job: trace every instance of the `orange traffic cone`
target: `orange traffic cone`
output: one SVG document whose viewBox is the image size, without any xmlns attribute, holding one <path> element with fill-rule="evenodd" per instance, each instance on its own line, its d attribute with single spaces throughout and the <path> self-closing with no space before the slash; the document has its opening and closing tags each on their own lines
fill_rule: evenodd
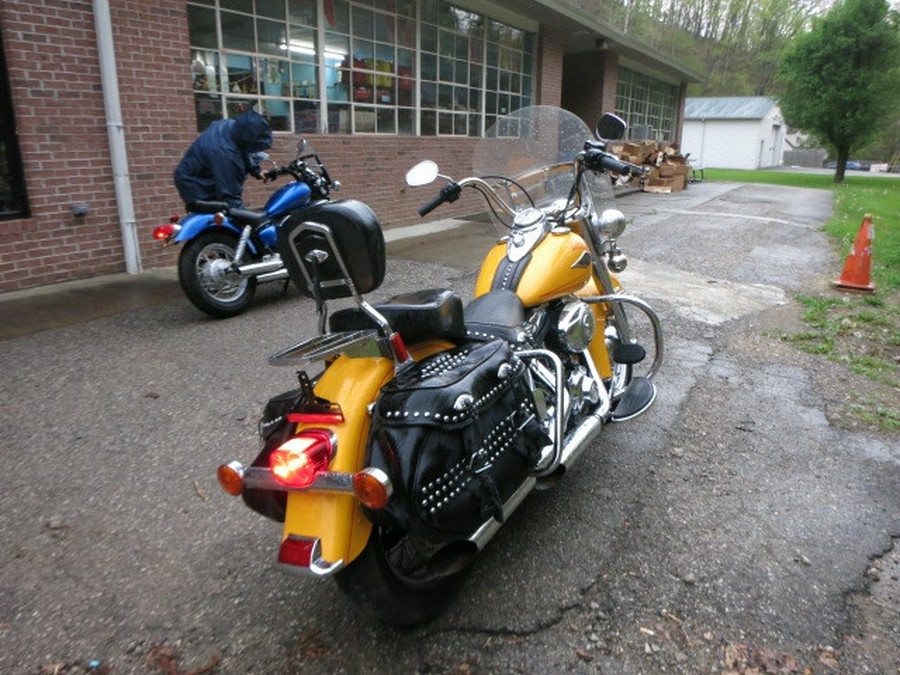
<svg viewBox="0 0 900 675">
<path fill-rule="evenodd" d="M 866 214 L 854 242 L 853 252 L 847 258 L 841 276 L 833 282 L 836 287 L 852 290 L 865 291 L 873 291 L 876 287 L 871 281 L 871 258 L 872 242 L 874 238 L 874 228 L 871 214 Z"/>
</svg>

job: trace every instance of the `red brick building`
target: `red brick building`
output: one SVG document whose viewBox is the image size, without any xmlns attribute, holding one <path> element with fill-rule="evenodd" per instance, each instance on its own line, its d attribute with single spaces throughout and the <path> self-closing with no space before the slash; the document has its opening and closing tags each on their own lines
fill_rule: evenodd
<svg viewBox="0 0 900 675">
<path fill-rule="evenodd" d="M 435 158 L 447 174 L 467 175 L 473 143 L 497 115 L 530 104 L 562 105 L 592 124 L 603 110 L 618 110 L 634 128 L 672 142 L 679 140 L 685 85 L 698 77 L 615 30 L 578 1 L 376 0 L 3 0 L 0 15 L 0 292 L 103 274 L 173 265 L 178 249 L 163 250 L 149 237 L 153 228 L 184 209 L 171 183 L 171 172 L 197 133 L 213 120 L 254 104 L 269 116 L 276 131 L 272 159 L 290 160 L 298 137 L 304 136 L 343 185 L 343 195 L 364 200 L 374 208 L 386 228 L 415 222 L 422 193 L 408 194 L 403 181 L 404 170 L 422 158 Z M 244 198 L 250 206 L 261 206 L 271 188 L 250 180 Z M 473 198 L 471 213 L 482 208 Z"/>
</svg>

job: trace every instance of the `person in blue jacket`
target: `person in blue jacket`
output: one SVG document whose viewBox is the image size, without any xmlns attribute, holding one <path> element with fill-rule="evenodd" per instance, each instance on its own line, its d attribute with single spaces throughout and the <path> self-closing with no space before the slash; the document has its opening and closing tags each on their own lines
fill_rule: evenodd
<svg viewBox="0 0 900 675">
<path fill-rule="evenodd" d="M 268 120 L 254 109 L 250 109 L 235 119 L 219 120 L 213 123 L 193 142 L 176 168 L 173 175 L 176 188 L 189 211 L 196 201 L 225 201 L 232 207 L 242 208 L 243 185 L 248 174 L 260 179 L 266 178 L 253 155 L 272 146 L 272 133 Z"/>
</svg>

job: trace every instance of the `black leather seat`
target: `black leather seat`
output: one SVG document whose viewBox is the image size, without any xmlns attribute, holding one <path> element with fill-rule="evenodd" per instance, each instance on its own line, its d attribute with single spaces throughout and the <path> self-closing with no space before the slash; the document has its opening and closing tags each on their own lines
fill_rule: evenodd
<svg viewBox="0 0 900 675">
<path fill-rule="evenodd" d="M 446 339 L 458 344 L 465 339 L 466 333 L 463 317 L 463 307 L 459 296 L 450 289 L 429 289 L 394 296 L 387 302 L 373 306 L 401 336 L 408 345 L 430 339 Z M 329 318 L 329 327 L 332 332 L 372 329 L 377 328 L 376 323 L 357 306 L 335 311 Z"/>
<path fill-rule="evenodd" d="M 496 290 L 480 296 L 472 300 L 466 307 L 464 313 L 467 336 L 471 339 L 487 341 L 499 338 L 513 344 L 517 343 L 522 332 L 525 318 L 524 306 L 519 298 L 514 292 L 507 290 Z"/>
</svg>

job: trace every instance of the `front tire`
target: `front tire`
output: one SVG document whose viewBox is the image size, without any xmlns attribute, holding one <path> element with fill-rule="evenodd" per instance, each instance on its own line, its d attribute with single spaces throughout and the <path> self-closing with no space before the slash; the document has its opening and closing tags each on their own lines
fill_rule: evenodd
<svg viewBox="0 0 900 675">
<path fill-rule="evenodd" d="M 253 299 L 257 281 L 255 277 L 242 277 L 232 270 L 231 266 L 237 246 L 237 237 L 225 231 L 209 231 L 201 234 L 189 242 L 181 252 L 178 265 L 180 283 L 188 299 L 199 309 L 216 318 L 227 318 L 241 313 Z M 247 262 L 246 256 L 241 262 Z"/>
<path fill-rule="evenodd" d="M 335 580 L 342 591 L 374 614 L 384 623 L 401 628 L 410 628 L 433 619 L 449 605 L 464 583 L 471 569 L 471 563 L 449 574 L 435 575 L 429 569 L 428 563 L 434 547 L 415 542 L 402 530 L 374 526 L 365 550 L 349 566 L 334 576 Z"/>
</svg>

